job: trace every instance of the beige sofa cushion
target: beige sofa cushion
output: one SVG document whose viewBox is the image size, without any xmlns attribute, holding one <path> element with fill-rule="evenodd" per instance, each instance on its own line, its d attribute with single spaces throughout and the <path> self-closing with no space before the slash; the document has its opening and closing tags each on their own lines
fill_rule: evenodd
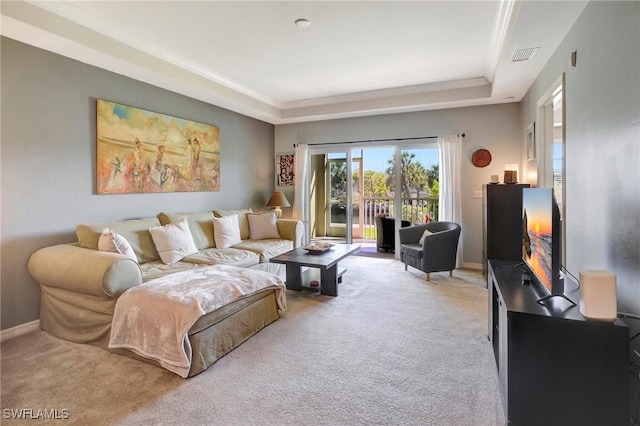
<svg viewBox="0 0 640 426">
<path fill-rule="evenodd" d="M 170 265 L 163 263 L 161 260 L 159 261 L 148 262 L 139 266 L 142 274 L 142 281 L 146 282 L 152 279 L 167 275 L 168 274 L 202 266 L 197 264 L 183 260 Z"/>
<path fill-rule="evenodd" d="M 259 240 L 272 238 L 276 239 L 280 238 L 276 221 L 276 212 L 268 212 L 259 214 L 251 213 L 246 215 L 248 220 L 250 231 L 250 240 Z"/>
<path fill-rule="evenodd" d="M 121 236 L 108 229 L 105 229 L 100 236 L 98 242 L 98 250 L 118 253 L 126 256 L 137 262 L 136 255 L 128 241 Z"/>
<path fill-rule="evenodd" d="M 233 248 L 254 252 L 260 256 L 260 262 L 265 262 L 274 257 L 283 253 L 293 250 L 294 244 L 292 240 L 278 239 L 264 239 L 262 240 L 244 240 L 240 243 L 233 246 Z"/>
<path fill-rule="evenodd" d="M 238 220 L 238 215 L 234 214 L 235 215 L 224 216 L 219 218 L 215 216 L 213 220 L 214 234 L 214 238 L 216 242 L 216 247 L 221 249 L 228 248 L 241 241 Z"/>
<path fill-rule="evenodd" d="M 201 250 L 215 247 L 214 230 L 212 221 L 214 216 L 212 211 L 206 212 L 167 213 L 163 212 L 159 213 L 157 217 L 162 225 L 166 225 L 170 223 L 176 223 L 181 217 L 186 216 L 192 236 L 197 248 Z"/>
<path fill-rule="evenodd" d="M 142 279 L 144 282 L 167 274 L 206 265 L 212 265 L 221 264 L 242 267 L 249 267 L 259 263 L 259 255 L 255 252 L 230 248 L 223 249 L 213 248 L 201 250 L 195 254 L 187 256 L 182 260 L 169 266 L 161 261 L 149 262 L 139 266 L 142 273 Z"/>
<path fill-rule="evenodd" d="M 98 240 L 104 228 L 108 228 L 125 238 L 129 242 L 135 253 L 139 263 L 143 263 L 161 259 L 155 247 L 149 228 L 161 225 L 157 217 L 150 217 L 141 219 L 127 220 L 104 223 L 83 224 L 76 226 L 76 233 L 78 240 L 78 246 L 85 248 L 98 250 Z"/>
<path fill-rule="evenodd" d="M 173 264 L 181 260 L 186 256 L 197 253 L 198 249 L 193 240 L 186 217 L 182 217 L 179 221 L 165 225 L 158 226 L 149 228 L 153 241 L 162 261 L 166 264 Z"/>
<path fill-rule="evenodd" d="M 238 214 L 238 221 L 240 229 L 240 236 L 242 240 L 249 239 L 250 233 L 248 220 L 246 216 L 247 213 L 251 213 L 253 212 L 251 208 L 246 209 L 224 210 L 214 210 L 213 214 L 217 217 L 229 216 L 234 214 Z"/>
<path fill-rule="evenodd" d="M 234 248 L 227 248 L 223 249 L 215 248 L 213 249 L 207 249 L 199 251 L 198 253 L 187 257 L 183 260 L 198 264 L 213 265 L 220 264 L 241 267 L 248 267 L 257 264 L 260 260 L 258 254 L 251 251 L 241 250 Z"/>
</svg>

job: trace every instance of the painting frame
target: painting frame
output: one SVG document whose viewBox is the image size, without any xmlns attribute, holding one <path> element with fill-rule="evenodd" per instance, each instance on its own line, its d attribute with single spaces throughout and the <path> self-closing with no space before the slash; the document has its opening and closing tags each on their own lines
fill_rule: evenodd
<svg viewBox="0 0 640 426">
<path fill-rule="evenodd" d="M 220 162 L 220 128 L 215 125 L 195 121 L 102 99 L 96 99 L 96 193 L 101 195 L 143 193 L 203 192 L 220 191 Z"/>
<path fill-rule="evenodd" d="M 527 156 L 527 160 L 532 160 L 536 159 L 536 143 L 535 126 L 535 122 L 532 122 L 526 129 L 526 142 Z"/>
<path fill-rule="evenodd" d="M 295 157 L 294 152 L 284 152 L 282 153 L 277 153 L 275 157 L 275 164 L 276 180 L 275 184 L 280 187 L 285 186 L 295 186 Z"/>
</svg>

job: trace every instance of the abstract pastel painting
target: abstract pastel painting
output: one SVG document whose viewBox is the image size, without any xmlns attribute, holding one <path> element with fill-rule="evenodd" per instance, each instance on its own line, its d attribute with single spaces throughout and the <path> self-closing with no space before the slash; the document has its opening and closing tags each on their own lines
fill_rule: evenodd
<svg viewBox="0 0 640 426">
<path fill-rule="evenodd" d="M 220 134 L 219 127 L 98 99 L 97 107 L 97 194 L 106 194 L 212 191 L 220 191 Z"/>
</svg>

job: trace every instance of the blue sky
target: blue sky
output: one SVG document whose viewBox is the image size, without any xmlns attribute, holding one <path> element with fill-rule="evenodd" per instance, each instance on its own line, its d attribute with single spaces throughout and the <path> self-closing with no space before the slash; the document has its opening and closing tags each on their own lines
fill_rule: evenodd
<svg viewBox="0 0 640 426">
<path fill-rule="evenodd" d="M 387 148 L 380 148 L 364 149 L 364 171 L 371 170 L 383 172 L 389 167 L 388 161 L 393 157 L 394 148 L 391 147 Z M 415 160 L 423 165 L 427 169 L 431 168 L 432 165 L 438 164 L 438 148 L 430 148 L 428 149 L 410 149 L 405 151 L 415 154 Z M 352 155 L 354 158 L 360 154 L 360 149 L 356 150 L 353 150 Z"/>
</svg>

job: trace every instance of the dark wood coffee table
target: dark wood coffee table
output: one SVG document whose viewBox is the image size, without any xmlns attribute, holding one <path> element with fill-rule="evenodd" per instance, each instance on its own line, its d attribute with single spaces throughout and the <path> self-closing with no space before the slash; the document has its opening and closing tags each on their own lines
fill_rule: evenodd
<svg viewBox="0 0 640 426">
<path fill-rule="evenodd" d="M 334 246 L 322 253 L 313 253 L 309 252 L 303 248 L 298 248 L 270 259 L 270 262 L 284 264 L 286 265 L 286 285 L 287 289 L 298 290 L 315 290 L 319 289 L 322 295 L 338 296 L 337 284 L 342 281 L 342 276 L 347 268 L 338 268 L 338 262 L 351 254 L 355 253 L 360 249 L 360 245 L 348 244 L 335 244 Z M 319 287 L 312 287 L 308 284 L 313 280 L 319 281 Z M 303 267 L 307 267 L 307 269 L 303 271 Z"/>
</svg>

